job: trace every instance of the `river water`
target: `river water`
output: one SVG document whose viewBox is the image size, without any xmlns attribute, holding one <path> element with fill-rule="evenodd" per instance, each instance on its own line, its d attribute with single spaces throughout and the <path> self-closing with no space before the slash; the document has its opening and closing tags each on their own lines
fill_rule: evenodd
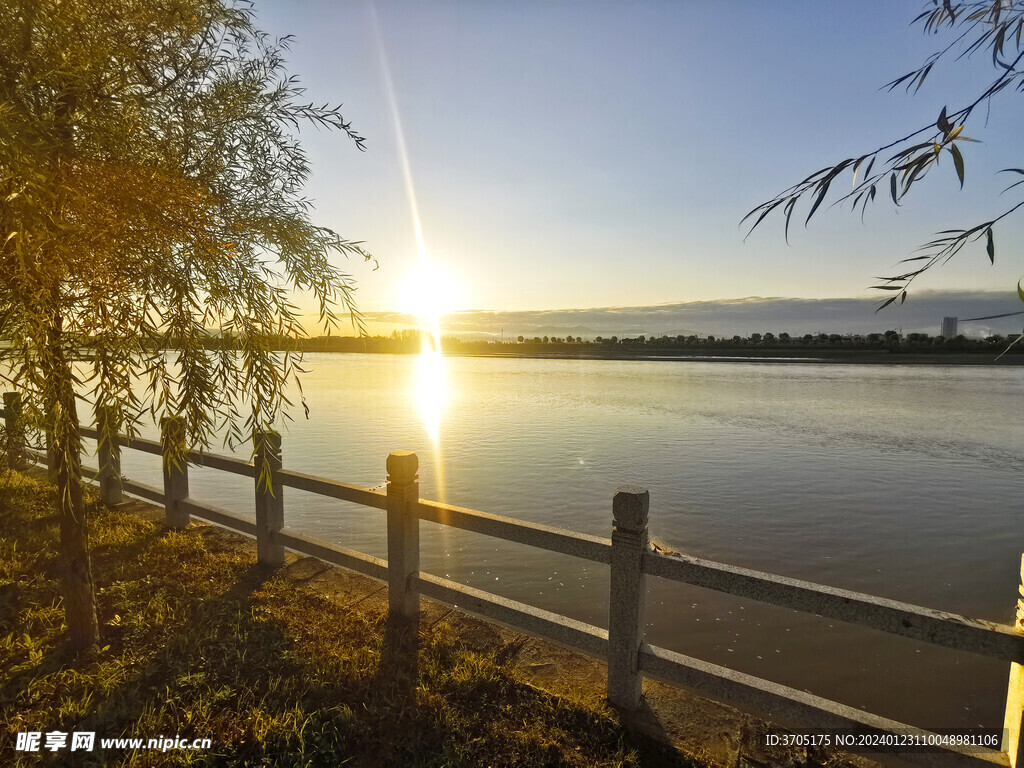
<svg viewBox="0 0 1024 768">
<path fill-rule="evenodd" d="M 420 456 L 421 497 L 610 537 L 612 496 L 618 484 L 640 484 L 651 491 L 650 532 L 668 546 L 686 554 L 1006 623 L 1013 619 L 1024 538 L 1024 431 L 1020 426 L 1024 368 L 521 359 L 307 354 L 304 383 L 309 419 L 299 407 L 282 427 L 285 468 L 383 488 L 386 457 L 391 450 L 412 449 Z M 1008 665 L 651 578 L 647 641 L 923 727 L 1000 727 Z M 607 625 L 608 567 L 424 523 L 421 569 L 589 622 Z M 386 557 L 383 513 L 286 489 L 286 525 L 351 548 Z M 244 478 L 192 468 L 191 495 L 252 517 L 252 487 Z M 133 479 L 160 485 L 159 459 L 126 450 L 122 470 Z"/>
</svg>

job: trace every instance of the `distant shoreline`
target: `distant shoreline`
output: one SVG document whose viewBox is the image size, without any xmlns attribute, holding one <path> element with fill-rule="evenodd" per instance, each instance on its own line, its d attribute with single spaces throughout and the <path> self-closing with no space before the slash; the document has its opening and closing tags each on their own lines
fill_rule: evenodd
<svg viewBox="0 0 1024 768">
<path fill-rule="evenodd" d="M 1024 364 L 1024 356 L 1008 355 L 996 361 L 997 354 L 977 353 L 922 353 L 912 353 L 866 352 L 862 351 L 822 353 L 812 356 L 798 356 L 788 352 L 778 355 L 767 354 L 771 351 L 744 353 L 719 351 L 705 354 L 673 354 L 659 355 L 582 353 L 578 354 L 556 353 L 541 354 L 533 353 L 494 353 L 444 352 L 446 356 L 462 357 L 518 358 L 529 359 L 565 359 L 684 362 L 738 363 L 795 364 L 866 364 L 897 365 L 1018 366 Z"/>
<path fill-rule="evenodd" d="M 791 350 L 770 349 L 766 350 L 711 350 L 686 354 L 672 353 L 660 354 L 642 354 L 626 352 L 581 351 L 577 353 L 563 352 L 477 352 L 461 350 L 441 350 L 445 357 L 470 357 L 520 359 L 648 361 L 679 362 L 795 364 L 868 364 L 889 365 L 1024 366 L 1024 355 L 1016 354 L 1007 355 L 996 361 L 999 352 L 954 352 L 928 353 L 879 350 L 828 350 L 816 351 L 812 354 L 799 354 L 810 350 L 797 349 Z M 342 353 L 357 354 L 420 354 L 410 351 L 344 350 L 323 350 L 322 354 Z M 317 352 L 308 348 L 306 352 Z"/>
</svg>

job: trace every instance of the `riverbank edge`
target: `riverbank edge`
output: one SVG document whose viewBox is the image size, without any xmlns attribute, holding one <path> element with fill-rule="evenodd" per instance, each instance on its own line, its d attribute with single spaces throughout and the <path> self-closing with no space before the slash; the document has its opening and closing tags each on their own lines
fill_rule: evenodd
<svg viewBox="0 0 1024 768">
<path fill-rule="evenodd" d="M 621 718 L 625 726 L 679 751 L 683 756 L 713 768 L 747 768 L 752 765 L 785 768 L 824 766 L 831 768 L 877 768 L 880 764 L 865 757 L 818 748 L 768 747 L 766 735 L 791 732 L 758 716 L 678 687 L 647 679 L 643 683 L 644 701 L 638 714 Z M 606 694 L 607 666 L 603 661 L 427 598 L 421 598 L 421 633 L 446 623 L 469 649 L 481 652 L 516 649 L 513 660 L 519 679 L 527 685 L 556 696 L 580 699 L 598 709 L 607 708 Z M 344 608 L 358 607 L 364 611 L 387 612 L 387 584 L 315 558 L 288 552 L 280 574 L 295 588 L 310 590 Z M 255 540 L 244 535 L 195 519 L 190 526 L 221 545 L 242 551 L 256 561 Z M 164 508 L 134 498 L 126 503 L 127 510 L 163 526 Z"/>
</svg>

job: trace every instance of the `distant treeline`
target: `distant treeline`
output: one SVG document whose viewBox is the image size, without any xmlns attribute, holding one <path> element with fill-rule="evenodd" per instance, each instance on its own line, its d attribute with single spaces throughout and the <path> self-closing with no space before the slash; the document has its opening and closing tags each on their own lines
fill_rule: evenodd
<svg viewBox="0 0 1024 768">
<path fill-rule="evenodd" d="M 774 353 L 831 350 L 935 353 L 952 352 L 1002 352 L 1017 337 L 996 335 L 980 339 L 960 335 L 950 338 L 919 333 L 901 334 L 894 330 L 862 335 L 823 334 L 754 333 L 746 337 L 737 335 L 726 337 L 688 335 L 638 337 L 597 336 L 589 338 L 571 336 L 559 337 L 538 336 L 501 340 L 464 339 L 453 336 L 443 337 L 442 347 L 445 352 L 465 354 L 582 355 L 625 355 L 634 356 L 697 353 L 701 354 L 770 351 Z M 404 354 L 415 354 L 432 345 L 432 337 L 426 332 L 407 330 L 394 332 L 390 336 L 358 337 L 323 336 L 306 339 L 281 337 L 274 342 L 279 349 L 315 352 L 358 352 Z M 232 345 L 231 339 L 211 337 L 210 346 L 221 348 Z M 1024 342 L 1010 347 L 1009 354 L 1024 353 Z"/>
</svg>

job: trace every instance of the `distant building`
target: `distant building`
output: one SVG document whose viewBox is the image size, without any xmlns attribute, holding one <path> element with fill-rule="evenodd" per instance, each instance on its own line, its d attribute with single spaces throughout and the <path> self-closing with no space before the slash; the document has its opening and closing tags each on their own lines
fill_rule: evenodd
<svg viewBox="0 0 1024 768">
<path fill-rule="evenodd" d="M 953 338 L 958 335 L 958 317 L 943 317 L 941 324 L 941 328 L 940 335 L 946 338 Z"/>
</svg>

